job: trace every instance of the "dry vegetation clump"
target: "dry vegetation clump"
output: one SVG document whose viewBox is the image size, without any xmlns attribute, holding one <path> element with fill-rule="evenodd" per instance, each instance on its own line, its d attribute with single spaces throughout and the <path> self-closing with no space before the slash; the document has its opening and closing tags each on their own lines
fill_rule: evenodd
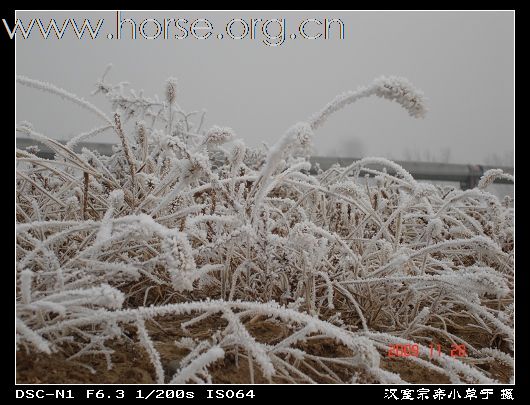
<svg viewBox="0 0 530 405">
<path fill-rule="evenodd" d="M 18 76 L 17 82 L 60 96 L 92 112 L 103 124 L 62 144 L 35 131 L 29 123 L 20 123 L 16 132 L 40 141 L 56 153 L 53 161 L 37 157 L 35 149 L 16 151 L 16 272 L 18 380 L 62 383 L 72 381 L 187 383 L 223 382 L 332 383 L 384 383 L 436 381 L 482 383 L 509 381 L 513 373 L 513 287 L 514 277 L 513 208 L 485 190 L 496 176 L 507 176 L 498 170 L 486 173 L 477 189 L 463 191 L 419 183 L 401 167 L 385 159 L 367 158 L 311 176 L 308 159 L 313 133 L 334 112 L 363 97 L 374 95 L 396 101 L 416 118 L 425 114 L 424 97 L 404 79 L 384 76 L 368 86 L 339 96 L 307 121 L 294 125 L 270 149 L 248 149 L 230 128 L 214 126 L 203 131 L 204 114 L 184 112 L 177 102 L 177 81 L 169 78 L 163 101 L 105 81 L 106 73 L 96 87 L 112 103 L 112 118 L 86 101 L 53 85 Z M 107 131 L 116 133 L 120 140 L 111 156 L 101 156 L 95 151 L 74 149 L 78 142 Z M 419 355 L 396 359 L 387 358 L 389 344 L 419 344 Z M 45 370 L 49 364 L 78 372 L 31 375 L 31 370 Z M 467 357 L 450 357 L 447 348 L 454 344 L 466 344 Z M 440 343 L 444 349 L 440 356 L 429 357 L 430 343 Z"/>
</svg>

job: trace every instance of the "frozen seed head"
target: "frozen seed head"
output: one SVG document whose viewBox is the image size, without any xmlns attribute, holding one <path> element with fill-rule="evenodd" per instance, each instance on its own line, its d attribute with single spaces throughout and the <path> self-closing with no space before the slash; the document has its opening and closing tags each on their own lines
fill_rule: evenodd
<svg viewBox="0 0 530 405">
<path fill-rule="evenodd" d="M 309 124 L 305 123 L 298 123 L 297 126 L 296 145 L 299 150 L 306 154 L 310 154 L 312 150 L 313 145 L 312 141 L 313 137 L 313 132 Z"/>
<path fill-rule="evenodd" d="M 432 236 L 433 237 L 437 238 L 441 238 L 443 233 L 444 225 L 443 221 L 440 218 L 434 217 L 429 220 L 429 221 L 427 225 L 427 229 L 428 231 Z"/>
<path fill-rule="evenodd" d="M 240 165 L 243 161 L 245 156 L 246 149 L 245 145 L 242 141 L 238 140 L 238 141 L 234 142 L 234 145 L 231 151 L 229 159 L 231 164 L 236 167 Z"/>
<path fill-rule="evenodd" d="M 387 77 L 381 76 L 368 86 L 362 86 L 353 91 L 348 91 L 337 96 L 322 109 L 309 118 L 309 122 L 311 129 L 315 130 L 323 125 L 331 115 L 345 107 L 361 99 L 374 95 L 398 102 L 403 107 L 408 111 L 410 115 L 416 118 L 424 117 L 427 111 L 425 103 L 425 99 L 422 92 L 413 87 L 407 79 L 393 76 Z"/>
<path fill-rule="evenodd" d="M 146 139 L 146 134 L 145 123 L 144 121 L 140 121 L 136 123 L 137 140 L 139 144 L 143 144 L 144 143 Z"/>
<path fill-rule="evenodd" d="M 269 156 L 271 156 L 271 150 L 280 157 L 283 156 L 285 151 L 292 152 L 301 151 L 304 153 L 309 153 L 312 147 L 313 131 L 310 124 L 306 122 L 298 122 L 288 129 L 282 138 L 273 146 L 269 152 Z"/>
<path fill-rule="evenodd" d="M 502 169 L 490 169 L 485 172 L 481 178 L 477 186 L 480 189 L 485 189 L 490 185 L 497 179 L 504 179 L 512 181 L 515 180 L 513 176 L 507 173 L 504 173 Z"/>
<path fill-rule="evenodd" d="M 219 145 L 231 141 L 235 136 L 233 129 L 228 127 L 221 127 L 214 125 L 207 132 L 205 136 L 204 143 L 208 145 Z"/>
<path fill-rule="evenodd" d="M 312 233 L 310 225 L 306 223 L 297 223 L 293 228 L 289 234 L 289 240 L 292 242 L 293 246 L 297 247 L 303 250 L 303 247 L 312 246 L 312 247 L 317 246 L 318 242 L 317 238 Z"/>
<path fill-rule="evenodd" d="M 184 169 L 185 177 L 188 181 L 191 181 L 200 178 L 201 175 L 208 172 L 209 168 L 209 161 L 207 155 L 199 154 L 195 154 L 185 161 L 183 169 Z"/>
<path fill-rule="evenodd" d="M 406 78 L 392 76 L 388 77 L 382 76 L 374 81 L 375 90 L 375 94 L 380 97 L 395 101 L 407 109 L 410 115 L 416 118 L 423 118 L 426 114 L 427 110 L 423 93 L 415 88 Z"/>
<path fill-rule="evenodd" d="M 488 267 L 482 267 L 474 266 L 468 268 L 463 271 L 459 278 L 454 281 L 458 287 L 480 295 L 490 294 L 500 298 L 506 297 L 509 293 L 510 289 L 505 279 L 493 269 Z"/>
<path fill-rule="evenodd" d="M 124 200 L 124 194 L 123 190 L 119 189 L 118 189 L 111 191 L 109 195 L 109 201 L 113 206 L 118 207 L 122 205 Z"/>
<path fill-rule="evenodd" d="M 171 77 L 167 79 L 166 84 L 166 98 L 167 102 L 171 105 L 173 104 L 176 98 L 177 88 L 177 79 L 173 77 Z"/>
<path fill-rule="evenodd" d="M 33 124 L 27 121 L 21 121 L 18 125 L 18 126 L 20 129 L 24 129 L 28 131 L 33 131 L 34 129 L 34 128 Z"/>
</svg>

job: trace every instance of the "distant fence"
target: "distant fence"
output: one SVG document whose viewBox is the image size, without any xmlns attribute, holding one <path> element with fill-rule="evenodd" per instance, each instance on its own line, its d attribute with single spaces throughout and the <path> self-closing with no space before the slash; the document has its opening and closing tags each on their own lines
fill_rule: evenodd
<svg viewBox="0 0 530 405">
<path fill-rule="evenodd" d="M 458 182 L 462 190 L 476 187 L 481 177 L 487 170 L 497 168 L 501 169 L 505 172 L 513 175 L 514 171 L 513 167 L 479 165 L 465 164 L 457 164 L 426 162 L 404 161 L 394 161 L 412 175 L 415 179 L 420 180 L 439 181 Z M 311 157 L 310 160 L 315 171 L 315 164 L 319 165 L 321 169 L 326 170 L 335 164 L 342 166 L 347 166 L 360 159 L 352 158 L 322 157 Z M 513 184 L 511 181 L 504 179 L 498 179 L 494 183 Z M 380 165 L 365 165 L 369 168 L 380 169 Z M 388 173 L 393 171 L 387 167 Z"/>
<path fill-rule="evenodd" d="M 500 168 L 505 172 L 513 175 L 514 171 L 513 167 L 506 167 L 479 165 L 455 164 L 424 162 L 403 161 L 394 161 L 399 165 L 409 172 L 417 180 L 458 182 L 463 190 L 475 187 L 485 171 L 495 168 Z M 325 157 L 316 156 L 309 158 L 312 165 L 311 173 L 316 173 L 317 169 L 317 163 L 322 170 L 326 170 L 336 164 L 343 166 L 347 166 L 360 159 L 351 158 Z M 16 138 L 16 144 L 19 149 L 23 149 L 36 144 L 40 150 L 37 154 L 41 158 L 52 159 L 54 155 L 53 151 L 35 140 L 27 138 Z M 78 152 L 83 148 L 97 151 L 103 155 L 108 155 L 112 154 L 112 144 L 104 143 L 80 143 L 73 149 Z M 497 179 L 495 183 L 512 184 L 514 183 L 504 179 Z M 380 169 L 380 165 L 372 164 L 365 166 L 369 168 Z M 391 168 L 387 168 L 388 172 L 392 172 Z"/>
</svg>

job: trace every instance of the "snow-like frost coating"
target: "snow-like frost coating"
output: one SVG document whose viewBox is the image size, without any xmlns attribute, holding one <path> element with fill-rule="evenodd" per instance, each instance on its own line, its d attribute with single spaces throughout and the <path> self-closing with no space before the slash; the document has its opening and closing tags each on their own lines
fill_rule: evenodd
<svg viewBox="0 0 530 405">
<path fill-rule="evenodd" d="M 178 82 L 172 77 L 166 82 L 162 99 L 131 90 L 126 83 L 107 83 L 108 68 L 94 91 L 105 96 L 111 104 L 111 115 L 57 86 L 18 76 L 17 83 L 60 96 L 93 113 L 105 124 L 74 137 L 65 145 L 37 132 L 28 122 L 19 123 L 17 131 L 51 148 L 56 156 L 51 161 L 36 156 L 37 148 L 17 149 L 16 240 L 17 348 L 52 354 L 89 365 L 91 355 L 102 355 L 112 367 L 111 342 L 130 342 L 148 355 L 153 382 L 166 383 L 209 383 L 218 381 L 220 364 L 246 365 L 248 382 L 331 383 L 402 383 L 408 377 L 398 369 L 391 371 L 380 356 L 386 356 L 390 344 L 419 344 L 421 356 L 402 359 L 429 373 L 444 375 L 452 383 L 493 383 L 500 377 L 481 365 L 498 362 L 513 370 L 513 304 L 514 254 L 513 209 L 485 190 L 498 177 L 514 179 L 500 170 L 487 171 L 476 189 L 463 191 L 419 183 L 397 163 L 381 158 L 365 158 L 345 167 L 336 166 L 317 175 L 309 175 L 312 140 L 332 114 L 359 99 L 373 95 L 399 103 L 412 117 L 422 118 L 427 110 L 423 94 L 402 77 L 380 77 L 371 84 L 340 95 L 315 114 L 289 128 L 272 147 L 248 148 L 230 128 L 213 125 L 204 131 L 205 112 L 185 112 L 178 103 Z M 110 157 L 85 149 L 80 154 L 71 149 L 79 142 L 111 128 L 121 139 Z M 467 346 L 469 359 L 454 358 L 444 354 L 430 363 L 426 358 L 431 340 L 450 346 L 454 341 Z M 169 344 L 184 352 L 180 358 L 167 358 L 159 348 Z M 375 185 L 364 177 L 375 176 Z"/>
</svg>

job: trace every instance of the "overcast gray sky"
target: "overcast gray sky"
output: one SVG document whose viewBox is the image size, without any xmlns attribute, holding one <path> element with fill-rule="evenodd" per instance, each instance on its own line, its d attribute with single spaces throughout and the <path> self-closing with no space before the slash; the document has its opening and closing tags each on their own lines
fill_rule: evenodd
<svg viewBox="0 0 530 405">
<path fill-rule="evenodd" d="M 26 40 L 18 36 L 16 42 L 16 73 L 53 83 L 90 100 L 100 107 L 110 109 L 103 98 L 90 96 L 94 83 L 111 61 L 114 66 L 108 77 L 109 82 L 128 81 L 134 89 L 143 89 L 147 95 L 162 94 L 165 79 L 172 75 L 179 79 L 178 99 L 181 106 L 188 110 L 207 109 L 207 125 L 217 124 L 231 127 L 251 146 L 264 141 L 271 144 L 292 124 L 305 119 L 339 93 L 367 84 L 380 74 L 405 76 L 428 97 L 429 112 L 426 118 L 418 120 L 412 118 L 396 104 L 380 99 L 363 100 L 336 114 L 315 135 L 316 154 L 348 153 L 391 157 L 397 159 L 409 155 L 442 155 L 450 149 L 450 161 L 466 163 L 487 163 L 493 154 L 508 156 L 513 154 L 514 41 L 512 12 L 220 12 L 123 12 L 123 18 L 132 17 L 139 24 L 146 18 L 185 18 L 191 21 L 198 17 L 211 20 L 216 36 L 232 18 L 286 18 L 287 34 L 296 32 L 298 23 L 307 18 L 341 18 L 345 27 L 345 38 L 341 41 L 333 31 L 330 39 L 305 40 L 298 37 L 275 47 L 266 46 L 259 38 L 238 40 L 210 38 L 201 41 L 190 37 L 183 40 L 107 39 L 107 33 L 115 32 L 115 12 L 77 12 L 18 12 L 17 16 L 26 24 L 32 18 L 41 17 L 46 24 L 51 17 L 61 24 L 65 18 L 91 18 L 94 26 L 99 18 L 105 18 L 101 31 L 105 34 L 96 40 L 74 38 L 73 32 L 67 32 L 63 39 L 42 39 L 37 31 Z M 57 138 L 66 138 L 100 125 L 95 118 L 82 109 L 46 94 L 17 85 L 17 121 L 26 120 L 32 122 L 38 131 Z M 310 34 L 317 34 L 314 24 Z M 114 141 L 110 137 L 96 140 Z"/>
</svg>

